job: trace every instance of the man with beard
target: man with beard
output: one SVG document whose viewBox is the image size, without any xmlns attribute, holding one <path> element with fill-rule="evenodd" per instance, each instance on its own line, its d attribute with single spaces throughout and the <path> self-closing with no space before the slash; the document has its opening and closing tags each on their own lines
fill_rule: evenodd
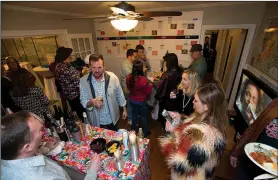
<svg viewBox="0 0 278 180">
<path fill-rule="evenodd" d="M 80 90 L 81 94 L 80 98 L 82 106 L 87 109 L 88 119 L 89 123 L 95 126 L 100 126 L 100 127 L 116 131 L 117 129 L 115 125 L 120 117 L 119 105 L 123 108 L 122 118 L 126 119 L 127 116 L 126 103 L 125 97 L 118 78 L 114 73 L 104 70 L 104 62 L 103 57 L 93 54 L 89 58 L 89 68 L 91 72 L 80 79 Z"/>
</svg>

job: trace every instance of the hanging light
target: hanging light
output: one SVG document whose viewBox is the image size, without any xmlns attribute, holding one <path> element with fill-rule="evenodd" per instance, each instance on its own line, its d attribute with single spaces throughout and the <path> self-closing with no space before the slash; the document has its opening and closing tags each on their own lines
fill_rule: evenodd
<svg viewBox="0 0 278 180">
<path fill-rule="evenodd" d="M 114 19 L 116 20 L 111 20 L 111 23 L 114 28 L 120 31 L 128 31 L 136 27 L 138 23 L 138 20 L 130 19 Z"/>
</svg>

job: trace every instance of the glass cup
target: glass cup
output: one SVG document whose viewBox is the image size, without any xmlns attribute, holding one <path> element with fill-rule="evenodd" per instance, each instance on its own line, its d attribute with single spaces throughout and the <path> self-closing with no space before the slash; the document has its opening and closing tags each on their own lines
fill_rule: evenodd
<svg viewBox="0 0 278 180">
<path fill-rule="evenodd" d="M 97 98 L 96 96 L 97 103 L 99 107 L 99 108 L 103 106 L 103 98 L 99 96 Z"/>
</svg>

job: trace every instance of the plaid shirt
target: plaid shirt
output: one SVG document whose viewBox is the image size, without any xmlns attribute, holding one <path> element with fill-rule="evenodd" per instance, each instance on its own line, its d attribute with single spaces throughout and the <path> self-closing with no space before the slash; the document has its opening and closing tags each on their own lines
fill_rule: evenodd
<svg viewBox="0 0 278 180">
<path fill-rule="evenodd" d="M 68 100 L 72 100 L 78 96 L 80 95 L 79 89 L 80 73 L 76 70 L 72 66 L 65 63 L 58 63 L 56 66 L 55 72 L 56 76 L 56 79 L 60 85 L 63 93 Z"/>
</svg>

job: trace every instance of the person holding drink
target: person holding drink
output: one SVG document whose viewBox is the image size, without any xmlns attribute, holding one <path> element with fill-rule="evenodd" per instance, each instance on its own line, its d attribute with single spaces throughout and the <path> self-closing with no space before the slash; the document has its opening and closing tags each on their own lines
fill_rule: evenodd
<svg viewBox="0 0 278 180">
<path fill-rule="evenodd" d="M 178 89 L 175 89 L 171 91 L 170 96 L 171 101 L 172 99 L 172 104 L 175 106 L 173 111 L 178 111 L 172 113 L 175 118 L 179 118 L 184 119 L 191 115 L 194 111 L 193 106 L 194 94 L 201 84 L 201 80 L 198 73 L 194 70 L 188 69 L 183 72 L 182 77 L 181 83 L 178 85 Z"/>
<path fill-rule="evenodd" d="M 80 97 L 81 103 L 87 112 L 89 122 L 85 122 L 96 126 L 116 131 L 117 129 L 115 125 L 120 117 L 119 105 L 123 108 L 122 118 L 126 119 L 127 116 L 126 103 L 125 97 L 118 78 L 115 74 L 104 69 L 104 61 L 102 56 L 93 54 L 89 58 L 89 67 L 91 72 L 80 79 L 80 89 L 81 95 Z"/>
<path fill-rule="evenodd" d="M 227 106 L 224 91 L 218 84 L 209 83 L 199 87 L 194 95 L 194 113 L 188 118 L 176 123 L 171 120 L 166 122 L 166 129 L 169 133 L 161 138 L 159 138 L 162 153 L 165 155 L 167 164 L 171 170 L 171 180 L 184 179 L 201 179 L 203 180 L 214 179 L 215 169 L 220 160 L 227 142 Z M 168 116 L 172 116 L 170 112 Z"/>
</svg>

